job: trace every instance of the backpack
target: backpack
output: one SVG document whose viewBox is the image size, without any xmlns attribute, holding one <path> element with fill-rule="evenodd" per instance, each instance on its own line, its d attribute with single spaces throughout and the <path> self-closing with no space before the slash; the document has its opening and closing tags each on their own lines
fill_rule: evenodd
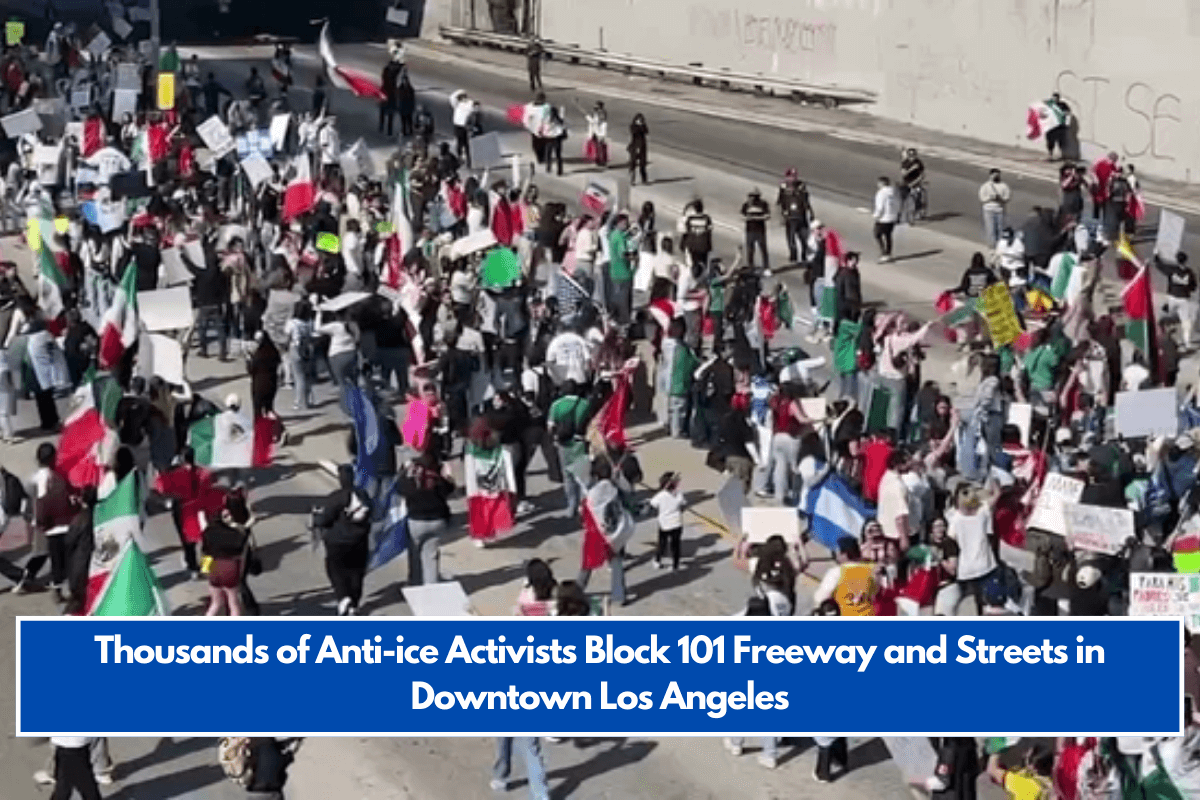
<svg viewBox="0 0 1200 800">
<path fill-rule="evenodd" d="M 248 788 L 254 780 L 254 750 L 252 738 L 247 737 L 224 737 L 218 741 L 218 760 L 224 774 L 232 781 L 242 787 Z"/>
<path fill-rule="evenodd" d="M 578 407 L 578 403 L 583 402 L 582 398 L 576 398 L 575 404 L 571 407 L 571 413 L 566 416 L 561 422 L 556 423 L 555 436 L 557 442 L 561 445 L 565 445 L 570 443 L 580 435 L 577 417 Z"/>
<path fill-rule="evenodd" d="M 4 513 L 10 517 L 16 516 L 21 513 L 23 503 L 27 498 L 25 487 L 19 478 L 4 468 L 0 467 L 0 505 L 3 509 Z"/>
<path fill-rule="evenodd" d="M 1131 186 L 1126 178 L 1118 176 L 1113 179 L 1110 186 L 1109 198 L 1110 202 L 1121 204 L 1126 203 L 1131 192 Z"/>
</svg>

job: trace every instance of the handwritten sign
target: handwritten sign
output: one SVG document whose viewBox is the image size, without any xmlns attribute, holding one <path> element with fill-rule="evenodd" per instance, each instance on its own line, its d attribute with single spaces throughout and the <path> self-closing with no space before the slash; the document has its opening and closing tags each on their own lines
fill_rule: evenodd
<svg viewBox="0 0 1200 800">
<path fill-rule="evenodd" d="M 1067 525 L 1064 514 L 1064 506 L 1068 504 L 1077 504 L 1085 487 L 1084 482 L 1058 473 L 1048 473 L 1033 508 L 1028 527 L 1043 530 L 1063 536 L 1067 536 Z"/>
<path fill-rule="evenodd" d="M 1120 392 L 1115 395 L 1115 430 L 1118 435 L 1128 438 L 1144 437 L 1173 436 L 1178 432 L 1179 423 L 1177 390 L 1171 386 L 1166 388 Z"/>
<path fill-rule="evenodd" d="M 1197 577 L 1173 573 L 1130 573 L 1129 579 L 1130 585 L 1129 616 L 1185 616 L 1192 601 L 1191 584 L 1200 582 L 1193 580 Z"/>
<path fill-rule="evenodd" d="M 980 298 L 980 302 L 994 345 L 1000 347 L 1010 344 L 1021 335 L 1022 329 L 1006 284 L 996 283 L 986 288 Z"/>
<path fill-rule="evenodd" d="M 235 150 L 237 146 L 227 126 L 222 122 L 220 118 L 214 115 L 198 126 L 196 130 L 207 147 L 217 159 Z"/>
<path fill-rule="evenodd" d="M 266 159 L 259 153 L 253 153 L 241 160 L 241 166 L 247 177 L 256 190 L 263 183 L 271 179 L 273 173 L 270 165 Z"/>
<path fill-rule="evenodd" d="M 1110 508 L 1076 503 L 1064 506 L 1064 515 L 1067 525 L 1068 539 L 1074 548 L 1112 555 L 1119 553 L 1127 540 L 1135 535 L 1134 516 L 1132 510 L 1121 508 Z"/>
</svg>

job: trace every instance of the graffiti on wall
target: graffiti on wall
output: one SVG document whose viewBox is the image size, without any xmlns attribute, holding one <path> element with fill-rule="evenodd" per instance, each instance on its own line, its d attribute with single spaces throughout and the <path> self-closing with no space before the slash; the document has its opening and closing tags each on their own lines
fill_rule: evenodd
<svg viewBox="0 0 1200 800">
<path fill-rule="evenodd" d="M 1182 155 L 1175 151 L 1179 138 L 1172 136 L 1183 123 L 1183 101 L 1178 95 L 1160 90 L 1144 81 L 1120 82 L 1099 74 L 1083 74 L 1070 70 L 1061 70 L 1055 81 L 1055 88 L 1072 107 L 1079 121 L 1080 140 L 1107 150 L 1115 150 L 1130 158 L 1147 158 L 1165 162 L 1175 161 Z M 1120 135 L 1111 129 L 1119 127 Z"/>
<path fill-rule="evenodd" d="M 773 53 L 787 52 L 831 55 L 835 54 L 837 27 L 833 22 L 807 20 L 782 16 L 761 16 L 734 9 L 715 9 L 702 6 L 692 6 L 689 15 L 689 29 L 692 36 L 720 40 L 732 40 L 742 47 Z"/>
</svg>

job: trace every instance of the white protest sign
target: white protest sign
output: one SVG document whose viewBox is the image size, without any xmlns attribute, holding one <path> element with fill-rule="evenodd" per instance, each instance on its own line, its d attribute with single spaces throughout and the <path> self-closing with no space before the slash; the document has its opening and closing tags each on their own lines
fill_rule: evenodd
<svg viewBox="0 0 1200 800">
<path fill-rule="evenodd" d="M 117 72 L 116 89 L 140 92 L 141 86 L 141 82 L 140 67 L 134 63 L 122 62 L 117 65 Z"/>
<path fill-rule="evenodd" d="M 1178 396 L 1175 387 L 1122 392 L 1116 393 L 1115 414 L 1115 429 L 1117 434 L 1126 438 L 1168 436 L 1174 436 L 1178 431 Z"/>
<path fill-rule="evenodd" d="M 1129 616 L 1183 616 L 1187 614 L 1190 601 L 1190 589 L 1189 580 L 1191 576 L 1173 573 L 1129 573 Z"/>
<path fill-rule="evenodd" d="M 272 146 L 277 151 L 283 151 L 286 149 L 287 137 L 289 130 L 291 117 L 290 114 L 278 114 L 272 118 L 269 129 L 269 134 Z"/>
<path fill-rule="evenodd" d="M 38 182 L 45 186 L 53 186 L 59 183 L 60 168 L 62 152 L 62 146 L 44 145 L 39 144 L 35 146 L 33 153 L 33 160 Z"/>
<path fill-rule="evenodd" d="M 286 325 L 293 315 L 293 310 L 297 302 L 301 299 L 301 295 L 294 292 L 279 290 L 271 290 L 268 295 L 267 306 L 263 314 L 263 328 L 275 343 L 282 349 L 287 339 L 286 330 Z"/>
<path fill-rule="evenodd" d="M 402 593 L 413 615 L 417 617 L 460 616 L 472 616 L 473 612 L 470 602 L 460 583 L 456 580 L 420 586 L 407 586 L 402 589 Z"/>
<path fill-rule="evenodd" d="M 1064 515 L 1067 524 L 1068 540 L 1074 548 L 1112 555 L 1118 554 L 1129 538 L 1135 536 L 1134 516 L 1131 510 L 1124 508 L 1113 508 L 1081 504 L 1064 505 Z"/>
<path fill-rule="evenodd" d="M 147 334 L 142 337 L 138 356 L 142 374 L 147 377 L 156 376 L 170 384 L 181 385 L 185 384 L 183 364 L 182 349 L 178 341 L 170 337 L 159 334 Z"/>
<path fill-rule="evenodd" d="M 172 247 L 161 250 L 161 260 L 162 268 L 160 286 L 169 287 L 190 283 L 193 276 L 183 263 L 181 252 L 178 248 Z"/>
<path fill-rule="evenodd" d="M 133 32 L 133 27 L 126 21 L 123 18 L 114 16 L 111 20 L 111 25 L 114 32 L 119 38 L 123 40 L 128 38 L 129 34 Z"/>
<path fill-rule="evenodd" d="M 171 288 L 145 292 L 139 292 L 137 298 L 139 315 L 144 328 L 151 332 L 171 331 L 189 328 L 193 323 L 193 313 L 188 286 L 177 286 Z"/>
<path fill-rule="evenodd" d="M 235 150 L 236 144 L 229 130 L 219 117 L 214 115 L 198 126 L 196 130 L 208 148 L 217 159 Z"/>
<path fill-rule="evenodd" d="M 742 511 L 746 503 L 746 496 L 740 480 L 731 475 L 726 477 L 725 481 L 715 494 L 718 506 L 727 526 L 732 534 L 737 535 L 742 531 Z"/>
<path fill-rule="evenodd" d="M 134 90 L 118 89 L 113 92 L 112 109 L 111 118 L 119 122 L 123 121 L 126 115 L 134 116 L 137 110 L 138 92 Z"/>
<path fill-rule="evenodd" d="M 499 134 L 495 132 L 491 132 L 469 139 L 469 150 L 472 169 L 489 169 L 505 165 Z"/>
<path fill-rule="evenodd" d="M 207 262 L 203 245 L 200 240 L 186 240 L 183 246 L 183 250 L 186 254 L 193 265 L 199 268 L 205 267 Z"/>
<path fill-rule="evenodd" d="M 1016 426 L 1021 431 L 1021 440 L 1022 446 L 1029 447 L 1029 440 L 1032 424 L 1032 405 L 1027 403 L 1011 403 L 1009 407 L 1008 419 L 1008 423 Z"/>
<path fill-rule="evenodd" d="M 750 544 L 765 543 L 772 535 L 780 535 L 789 544 L 799 544 L 801 532 L 799 515 L 793 507 L 748 507 L 741 510 L 742 530 Z"/>
<path fill-rule="evenodd" d="M 214 173 L 216 160 L 211 151 L 203 147 L 195 150 L 194 155 L 197 167 L 201 172 Z"/>
<path fill-rule="evenodd" d="M 258 153 L 252 153 L 240 162 L 241 167 L 255 189 L 272 177 L 273 173 L 270 165 L 264 157 Z"/>
<path fill-rule="evenodd" d="M 112 43 L 110 38 L 103 31 L 99 31 L 87 46 L 88 52 L 97 60 L 101 59 L 108 50 Z"/>
<path fill-rule="evenodd" d="M 71 108 L 77 111 L 85 110 L 91 103 L 91 99 L 92 87 L 90 83 L 84 83 L 72 90 L 70 97 L 70 104 Z"/>
<path fill-rule="evenodd" d="M 1165 209 L 1160 209 L 1159 223 L 1154 251 L 1164 260 L 1174 264 L 1177 254 L 1181 251 L 1185 228 L 1185 219 L 1180 215 Z"/>
<path fill-rule="evenodd" d="M 1043 530 L 1063 536 L 1067 536 L 1067 527 L 1063 508 L 1067 504 L 1077 504 L 1085 487 L 1083 481 L 1057 473 L 1048 473 L 1046 477 L 1029 520 L 1028 527 Z"/>
<path fill-rule="evenodd" d="M 407 9 L 396 7 L 392 7 L 387 10 L 385 18 L 387 22 L 402 27 L 408 25 L 409 13 Z"/>
<path fill-rule="evenodd" d="M 0 118 L 0 124 L 9 138 L 15 138 L 28 133 L 35 133 L 42 129 L 42 122 L 35 109 L 26 109 L 26 110 Z"/>
</svg>

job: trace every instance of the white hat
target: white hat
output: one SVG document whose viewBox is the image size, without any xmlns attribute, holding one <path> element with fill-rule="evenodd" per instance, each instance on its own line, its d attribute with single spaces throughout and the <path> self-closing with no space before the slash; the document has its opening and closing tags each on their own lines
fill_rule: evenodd
<svg viewBox="0 0 1200 800">
<path fill-rule="evenodd" d="M 226 408 L 233 409 L 240 408 L 240 398 L 238 394 L 234 393 L 227 394 L 225 401 Z"/>
</svg>

